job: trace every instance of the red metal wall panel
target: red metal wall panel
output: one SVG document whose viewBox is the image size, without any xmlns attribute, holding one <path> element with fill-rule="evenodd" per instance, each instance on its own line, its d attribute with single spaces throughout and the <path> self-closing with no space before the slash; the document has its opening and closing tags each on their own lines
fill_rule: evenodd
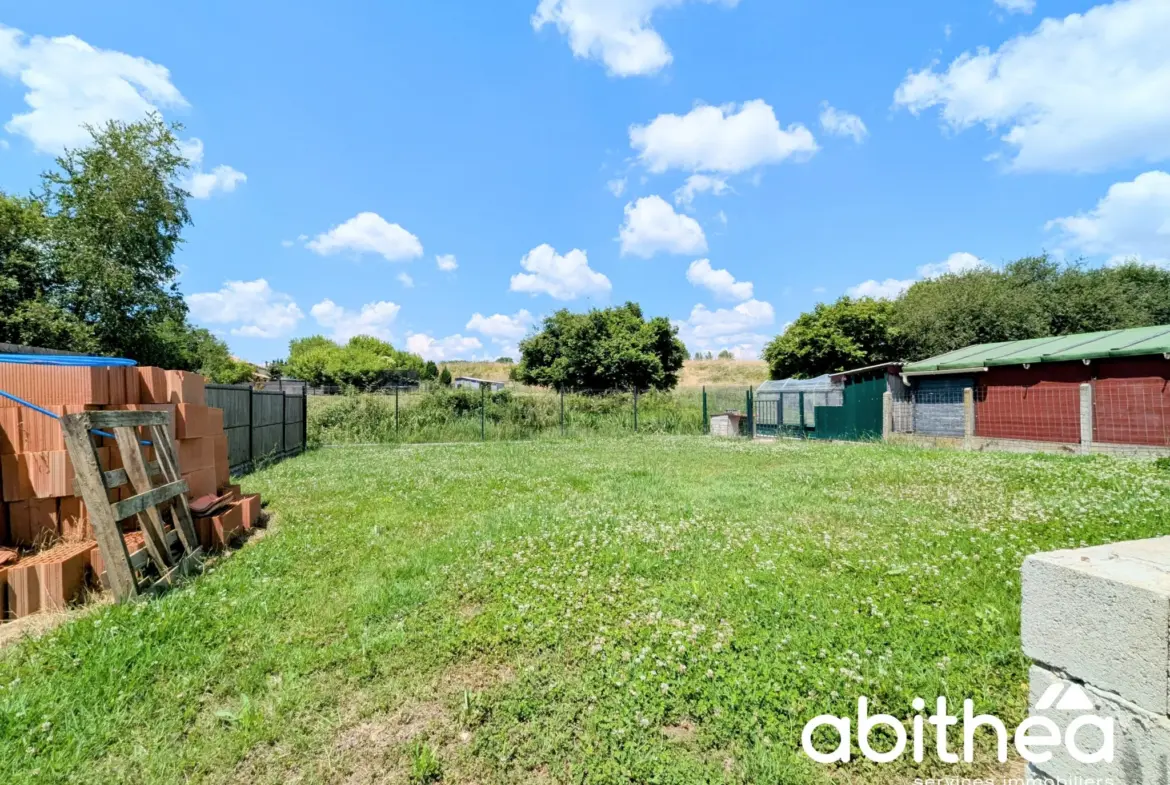
<svg viewBox="0 0 1170 785">
<path fill-rule="evenodd" d="M 1042 363 L 1025 370 L 1022 366 L 993 368 L 977 378 L 975 398 L 975 433 L 980 437 L 1075 443 L 1080 442 L 1079 387 L 1091 379 L 1091 368 L 1078 363 Z"/>
<path fill-rule="evenodd" d="M 1094 384 L 1094 442 L 1170 447 L 1170 361 L 1158 356 L 1121 360 L 1105 360 L 1094 364 L 1097 378 Z"/>
</svg>

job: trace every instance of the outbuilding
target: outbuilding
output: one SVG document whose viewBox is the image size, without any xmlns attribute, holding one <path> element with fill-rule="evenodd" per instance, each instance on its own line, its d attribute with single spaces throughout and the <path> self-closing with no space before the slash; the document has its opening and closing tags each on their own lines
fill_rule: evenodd
<svg viewBox="0 0 1170 785">
<path fill-rule="evenodd" d="M 933 436 L 1018 440 L 1075 444 L 1105 443 L 1117 445 L 1170 446 L 1170 325 L 1165 325 L 1015 341 L 979 344 L 906 365 L 900 374 L 907 387 L 893 395 L 893 430 Z"/>
<path fill-rule="evenodd" d="M 485 380 L 472 377 L 460 376 L 452 380 L 452 386 L 458 389 L 472 389 L 477 390 L 486 387 L 489 391 L 496 392 L 505 388 L 505 382 L 501 381 Z"/>
<path fill-rule="evenodd" d="M 815 428 L 815 409 L 819 406 L 842 406 L 845 385 L 826 374 L 810 379 L 789 379 L 768 381 L 760 385 L 754 393 L 754 422 L 756 434 L 760 436 L 803 435 Z"/>
</svg>

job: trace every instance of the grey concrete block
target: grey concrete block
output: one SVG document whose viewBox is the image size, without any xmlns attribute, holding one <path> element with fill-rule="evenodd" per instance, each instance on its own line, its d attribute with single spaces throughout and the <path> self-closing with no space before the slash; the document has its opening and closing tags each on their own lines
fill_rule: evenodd
<svg viewBox="0 0 1170 785">
<path fill-rule="evenodd" d="M 1148 711 L 1165 716 L 1170 712 L 1170 537 L 1028 556 L 1022 568 L 1023 599 L 1021 632 L 1024 651 L 1032 659 L 1131 702 Z"/>
<path fill-rule="evenodd" d="M 1127 701 L 1085 685 L 1078 685 L 1094 706 L 1092 713 L 1079 710 L 1032 710 L 1032 715 L 1048 717 L 1064 733 L 1070 722 L 1086 712 L 1114 720 L 1114 761 L 1089 764 L 1080 762 L 1071 757 L 1063 744 L 1052 749 L 1054 755 L 1050 761 L 1031 766 L 1039 780 L 1050 779 L 1059 782 L 1111 782 L 1115 785 L 1147 785 L 1170 782 L 1170 719 L 1147 711 Z M 1030 705 L 1034 706 L 1049 687 L 1061 681 L 1059 677 L 1043 668 L 1033 666 L 1030 672 Z M 1077 733 L 1076 740 L 1083 751 L 1093 752 L 1101 748 L 1103 740 L 1100 731 L 1093 727 L 1085 727 Z"/>
</svg>

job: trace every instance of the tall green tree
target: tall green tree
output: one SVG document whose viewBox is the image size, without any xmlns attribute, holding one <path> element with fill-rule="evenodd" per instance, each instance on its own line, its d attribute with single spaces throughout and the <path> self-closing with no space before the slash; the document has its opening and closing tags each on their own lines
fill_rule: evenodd
<svg viewBox="0 0 1170 785">
<path fill-rule="evenodd" d="M 194 329 L 187 321 L 187 308 L 177 288 L 174 255 L 182 241 L 181 234 L 190 221 L 182 182 L 187 168 L 176 134 L 179 129 L 152 115 L 138 123 L 113 122 L 90 130 L 90 145 L 67 151 L 56 160 L 57 169 L 43 173 L 40 191 L 24 199 L 0 193 L 0 337 L 2 341 L 70 351 L 130 357 L 142 363 L 202 372 L 215 382 L 250 380 L 252 367 L 231 357 L 226 344 L 204 329 Z"/>
<path fill-rule="evenodd" d="M 1057 271 L 1045 257 L 1032 257 L 1011 263 L 1002 271 L 984 268 L 915 283 L 897 302 L 890 325 L 901 337 L 909 359 L 919 359 L 944 353 L 973 344 L 1039 337 L 1051 334 L 1050 317 L 1051 293 Z"/>
<path fill-rule="evenodd" d="M 1044 255 L 1019 259 L 999 269 L 983 268 L 916 282 L 895 301 L 852 301 L 846 297 L 831 306 L 820 304 L 810 313 L 802 314 L 786 332 L 772 341 L 764 353 L 774 378 L 806 376 L 896 359 L 917 360 L 976 344 L 1144 326 L 1170 324 L 1170 270 L 1134 263 L 1091 269 L 1080 263 L 1062 265 Z"/>
<path fill-rule="evenodd" d="M 664 316 L 646 320 L 639 305 L 629 302 L 622 306 L 576 314 L 564 309 L 544 319 L 542 331 L 520 342 L 521 360 L 515 369 L 514 377 L 523 383 L 579 392 L 598 393 L 616 389 L 667 390 L 676 386 L 686 353 L 685 347 L 677 337 L 677 331 Z"/>
<path fill-rule="evenodd" d="M 818 304 L 813 311 L 801 314 L 783 333 L 768 344 L 763 353 L 773 379 L 808 378 L 895 359 L 899 352 L 898 340 L 889 325 L 895 305 L 887 300 L 843 297 L 831 304 Z"/>
<path fill-rule="evenodd" d="M 42 203 L 36 199 L 13 197 L 0 192 L 0 341 L 51 348 L 67 348 L 82 352 L 97 351 L 98 343 L 90 327 L 77 318 L 67 306 L 65 280 L 50 251 L 50 220 L 45 216 Z"/>
<path fill-rule="evenodd" d="M 93 140 L 88 146 L 68 150 L 56 160 L 58 169 L 44 173 L 42 202 L 50 225 L 50 250 L 66 289 L 64 297 L 73 316 L 89 328 L 102 352 L 132 357 L 146 364 L 178 367 L 183 359 L 173 343 L 160 334 L 166 324 L 185 324 L 186 306 L 176 284 L 178 271 L 173 260 L 184 228 L 190 224 L 186 192 L 180 184 L 189 164 L 182 154 L 175 128 L 155 113 L 135 124 L 112 121 L 99 128 L 89 128 Z"/>
<path fill-rule="evenodd" d="M 284 368 L 288 375 L 305 381 L 312 385 L 335 385 L 362 390 L 375 389 L 400 379 L 404 372 L 421 373 L 425 366 L 420 356 L 396 350 L 391 344 L 371 336 L 356 336 L 343 346 L 320 335 L 290 341 L 289 356 Z"/>
</svg>

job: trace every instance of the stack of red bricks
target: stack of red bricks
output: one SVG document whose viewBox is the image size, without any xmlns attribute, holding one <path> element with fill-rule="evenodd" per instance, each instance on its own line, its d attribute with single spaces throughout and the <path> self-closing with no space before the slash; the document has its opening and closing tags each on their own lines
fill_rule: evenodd
<svg viewBox="0 0 1170 785">
<path fill-rule="evenodd" d="M 59 421 L 0 396 L 0 557 L 0 619 L 18 618 L 42 610 L 59 609 L 78 598 L 87 585 L 96 586 L 104 569 L 83 500 L 73 495 L 74 475 Z M 180 469 L 190 488 L 189 497 L 232 494 L 231 505 L 215 518 L 197 519 L 201 542 L 206 550 L 222 548 L 259 521 L 260 497 L 240 495 L 239 487 L 230 484 L 228 449 L 222 410 L 206 406 L 205 380 L 197 374 L 149 367 L 81 367 L 0 363 L 0 390 L 60 415 L 87 410 L 162 410 L 172 414 L 172 436 L 176 441 Z M 113 440 L 95 436 L 100 463 L 104 470 L 119 468 L 122 458 Z M 131 552 L 143 547 L 141 535 L 131 532 L 124 537 Z M 111 492 L 111 502 L 134 495 L 129 485 Z M 152 448 L 145 447 L 147 460 L 154 459 Z M 134 529 L 132 522 L 125 522 L 124 530 Z"/>
</svg>

